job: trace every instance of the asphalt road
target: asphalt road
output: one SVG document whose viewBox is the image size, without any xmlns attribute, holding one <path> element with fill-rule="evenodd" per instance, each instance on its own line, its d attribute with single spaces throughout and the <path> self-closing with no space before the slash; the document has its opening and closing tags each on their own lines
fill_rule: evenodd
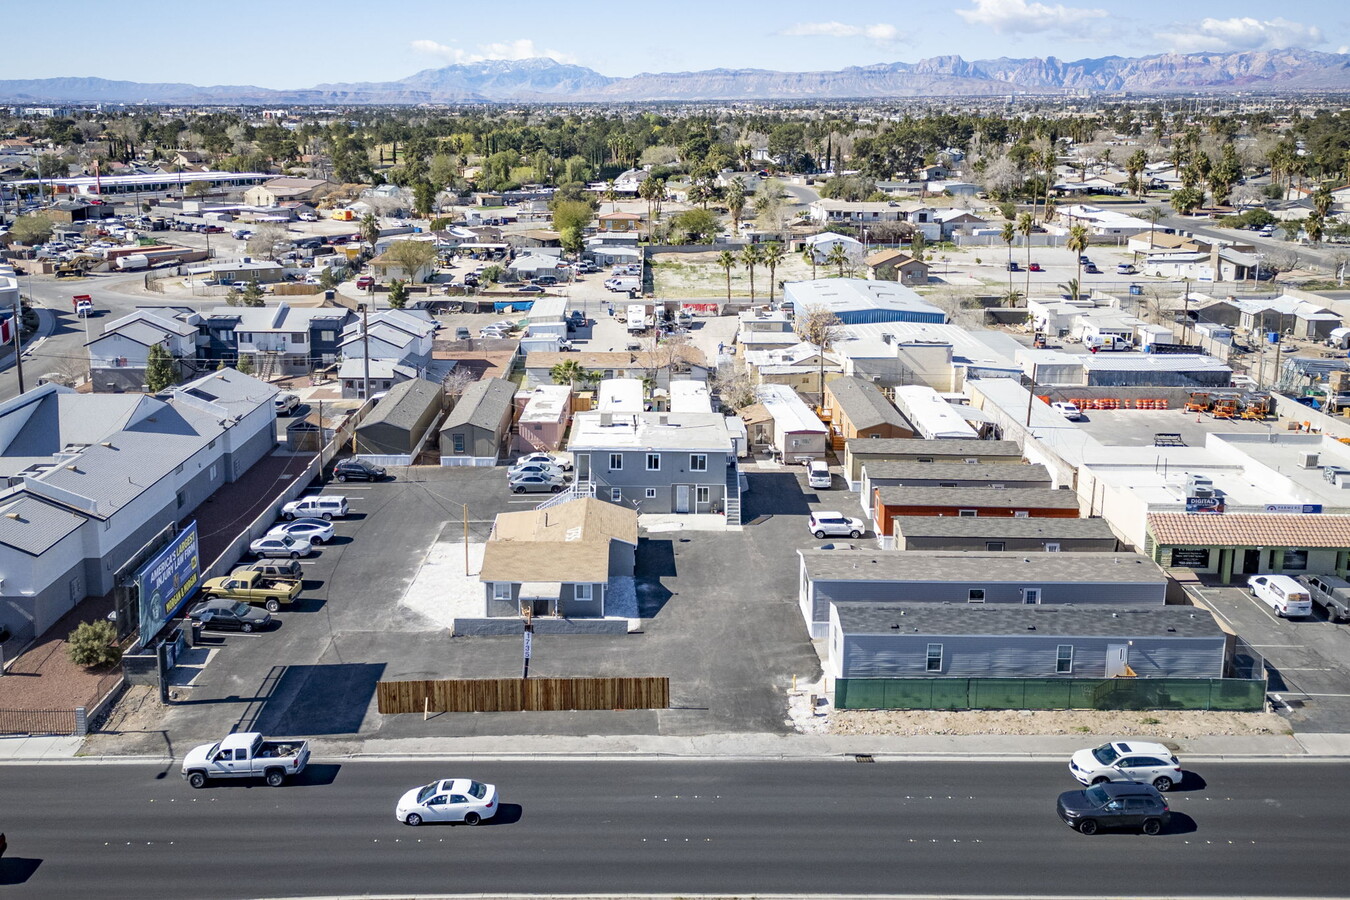
<svg viewBox="0 0 1350 900">
<path fill-rule="evenodd" d="M 1346 765 L 1309 763 L 1201 765 L 1206 785 L 1169 794 L 1175 825 L 1159 837 L 1120 833 L 1085 837 L 1063 826 L 1052 811 L 1056 794 L 1074 786 L 1061 764 L 918 763 L 646 762 L 395 763 L 367 761 L 315 766 L 309 782 L 275 789 L 231 783 L 193 792 L 176 774 L 142 766 L 49 766 L 5 769 L 0 827 L 9 835 L 9 852 L 0 867 L 6 897 L 182 898 L 504 892 L 549 894 L 640 893 L 945 894 L 1119 896 L 1344 896 L 1343 842 L 1350 821 Z M 503 799 L 499 820 L 476 828 L 442 825 L 414 829 L 393 821 L 393 805 L 403 789 L 456 774 L 495 782 Z"/>
</svg>

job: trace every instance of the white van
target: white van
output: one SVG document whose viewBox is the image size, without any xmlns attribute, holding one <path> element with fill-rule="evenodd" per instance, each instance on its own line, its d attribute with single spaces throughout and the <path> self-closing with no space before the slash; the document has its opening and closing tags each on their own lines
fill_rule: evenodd
<svg viewBox="0 0 1350 900">
<path fill-rule="evenodd" d="M 1311 596 L 1307 588 L 1297 582 L 1291 577 L 1283 575 L 1254 575 L 1247 580 L 1253 595 L 1270 606 L 1279 617 L 1307 617 L 1312 615 Z"/>
<path fill-rule="evenodd" d="M 812 488 L 828 489 L 832 487 L 832 476 L 827 462 L 823 460 L 812 460 L 808 467 L 808 486 Z"/>
</svg>

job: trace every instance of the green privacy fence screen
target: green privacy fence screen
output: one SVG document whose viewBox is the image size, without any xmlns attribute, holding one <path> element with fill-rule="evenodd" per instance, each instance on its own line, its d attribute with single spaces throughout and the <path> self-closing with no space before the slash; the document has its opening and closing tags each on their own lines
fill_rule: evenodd
<svg viewBox="0 0 1350 900">
<path fill-rule="evenodd" d="M 836 679 L 835 684 L 835 709 L 1176 709 L 1254 711 L 1263 709 L 1266 686 L 1264 679 L 1191 679 L 1183 678 L 1123 679 L 1004 678 L 901 678 L 893 679 Z"/>
</svg>

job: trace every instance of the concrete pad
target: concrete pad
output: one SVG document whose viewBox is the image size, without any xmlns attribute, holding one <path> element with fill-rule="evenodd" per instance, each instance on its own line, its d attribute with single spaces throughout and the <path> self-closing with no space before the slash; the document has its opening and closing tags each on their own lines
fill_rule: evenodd
<svg viewBox="0 0 1350 900">
<path fill-rule="evenodd" d="M 483 585 L 478 579 L 477 573 L 481 568 L 485 547 L 485 543 L 473 542 L 468 543 L 467 568 L 464 542 L 441 541 L 433 545 L 400 601 L 401 605 L 444 627 L 453 629 L 455 618 L 478 618 L 484 615 L 486 602 Z"/>
<path fill-rule="evenodd" d="M 12 737 L 0 737 L 0 762 L 29 762 L 37 760 L 56 760 L 71 759 L 76 757 L 84 741 L 84 737 L 74 736 L 14 736 Z"/>
<path fill-rule="evenodd" d="M 1317 756 L 1330 756 L 1343 757 L 1350 756 L 1350 735 L 1344 734 L 1322 733 L 1293 734 L 1293 739 L 1307 754 Z"/>
<path fill-rule="evenodd" d="M 720 532 L 728 530 L 725 516 L 708 514 L 675 514 L 643 514 L 639 516 L 639 527 L 650 533 L 686 531 L 709 531 Z"/>
</svg>

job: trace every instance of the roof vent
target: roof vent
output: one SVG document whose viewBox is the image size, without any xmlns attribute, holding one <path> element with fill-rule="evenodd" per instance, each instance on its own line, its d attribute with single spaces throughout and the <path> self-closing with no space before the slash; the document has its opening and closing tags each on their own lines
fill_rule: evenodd
<svg viewBox="0 0 1350 900">
<path fill-rule="evenodd" d="M 899 628 L 900 627 L 898 623 L 893 623 L 890 627 L 894 630 L 898 630 Z"/>
<path fill-rule="evenodd" d="M 70 471 L 77 472 L 79 471 L 77 465 L 72 463 L 65 466 L 66 469 Z"/>
<path fill-rule="evenodd" d="M 18 513 L 14 512 L 10 512 L 5 514 L 7 518 L 9 518 L 17 521 L 21 519 L 21 517 Z"/>
<path fill-rule="evenodd" d="M 1119 618 L 1119 614 L 1116 612 L 1112 612 L 1112 617 L 1115 618 Z"/>
<path fill-rule="evenodd" d="M 1027 626 L 1027 630 L 1030 631 L 1035 631 L 1037 627 L 1033 624 Z"/>
<path fill-rule="evenodd" d="M 1166 631 L 1174 633 L 1176 632 L 1176 628 L 1175 627 L 1171 627 L 1169 626 Z"/>
<path fill-rule="evenodd" d="M 113 444 L 110 442 L 104 441 L 106 442 L 101 442 L 101 446 L 109 449 L 113 449 Z"/>
</svg>

